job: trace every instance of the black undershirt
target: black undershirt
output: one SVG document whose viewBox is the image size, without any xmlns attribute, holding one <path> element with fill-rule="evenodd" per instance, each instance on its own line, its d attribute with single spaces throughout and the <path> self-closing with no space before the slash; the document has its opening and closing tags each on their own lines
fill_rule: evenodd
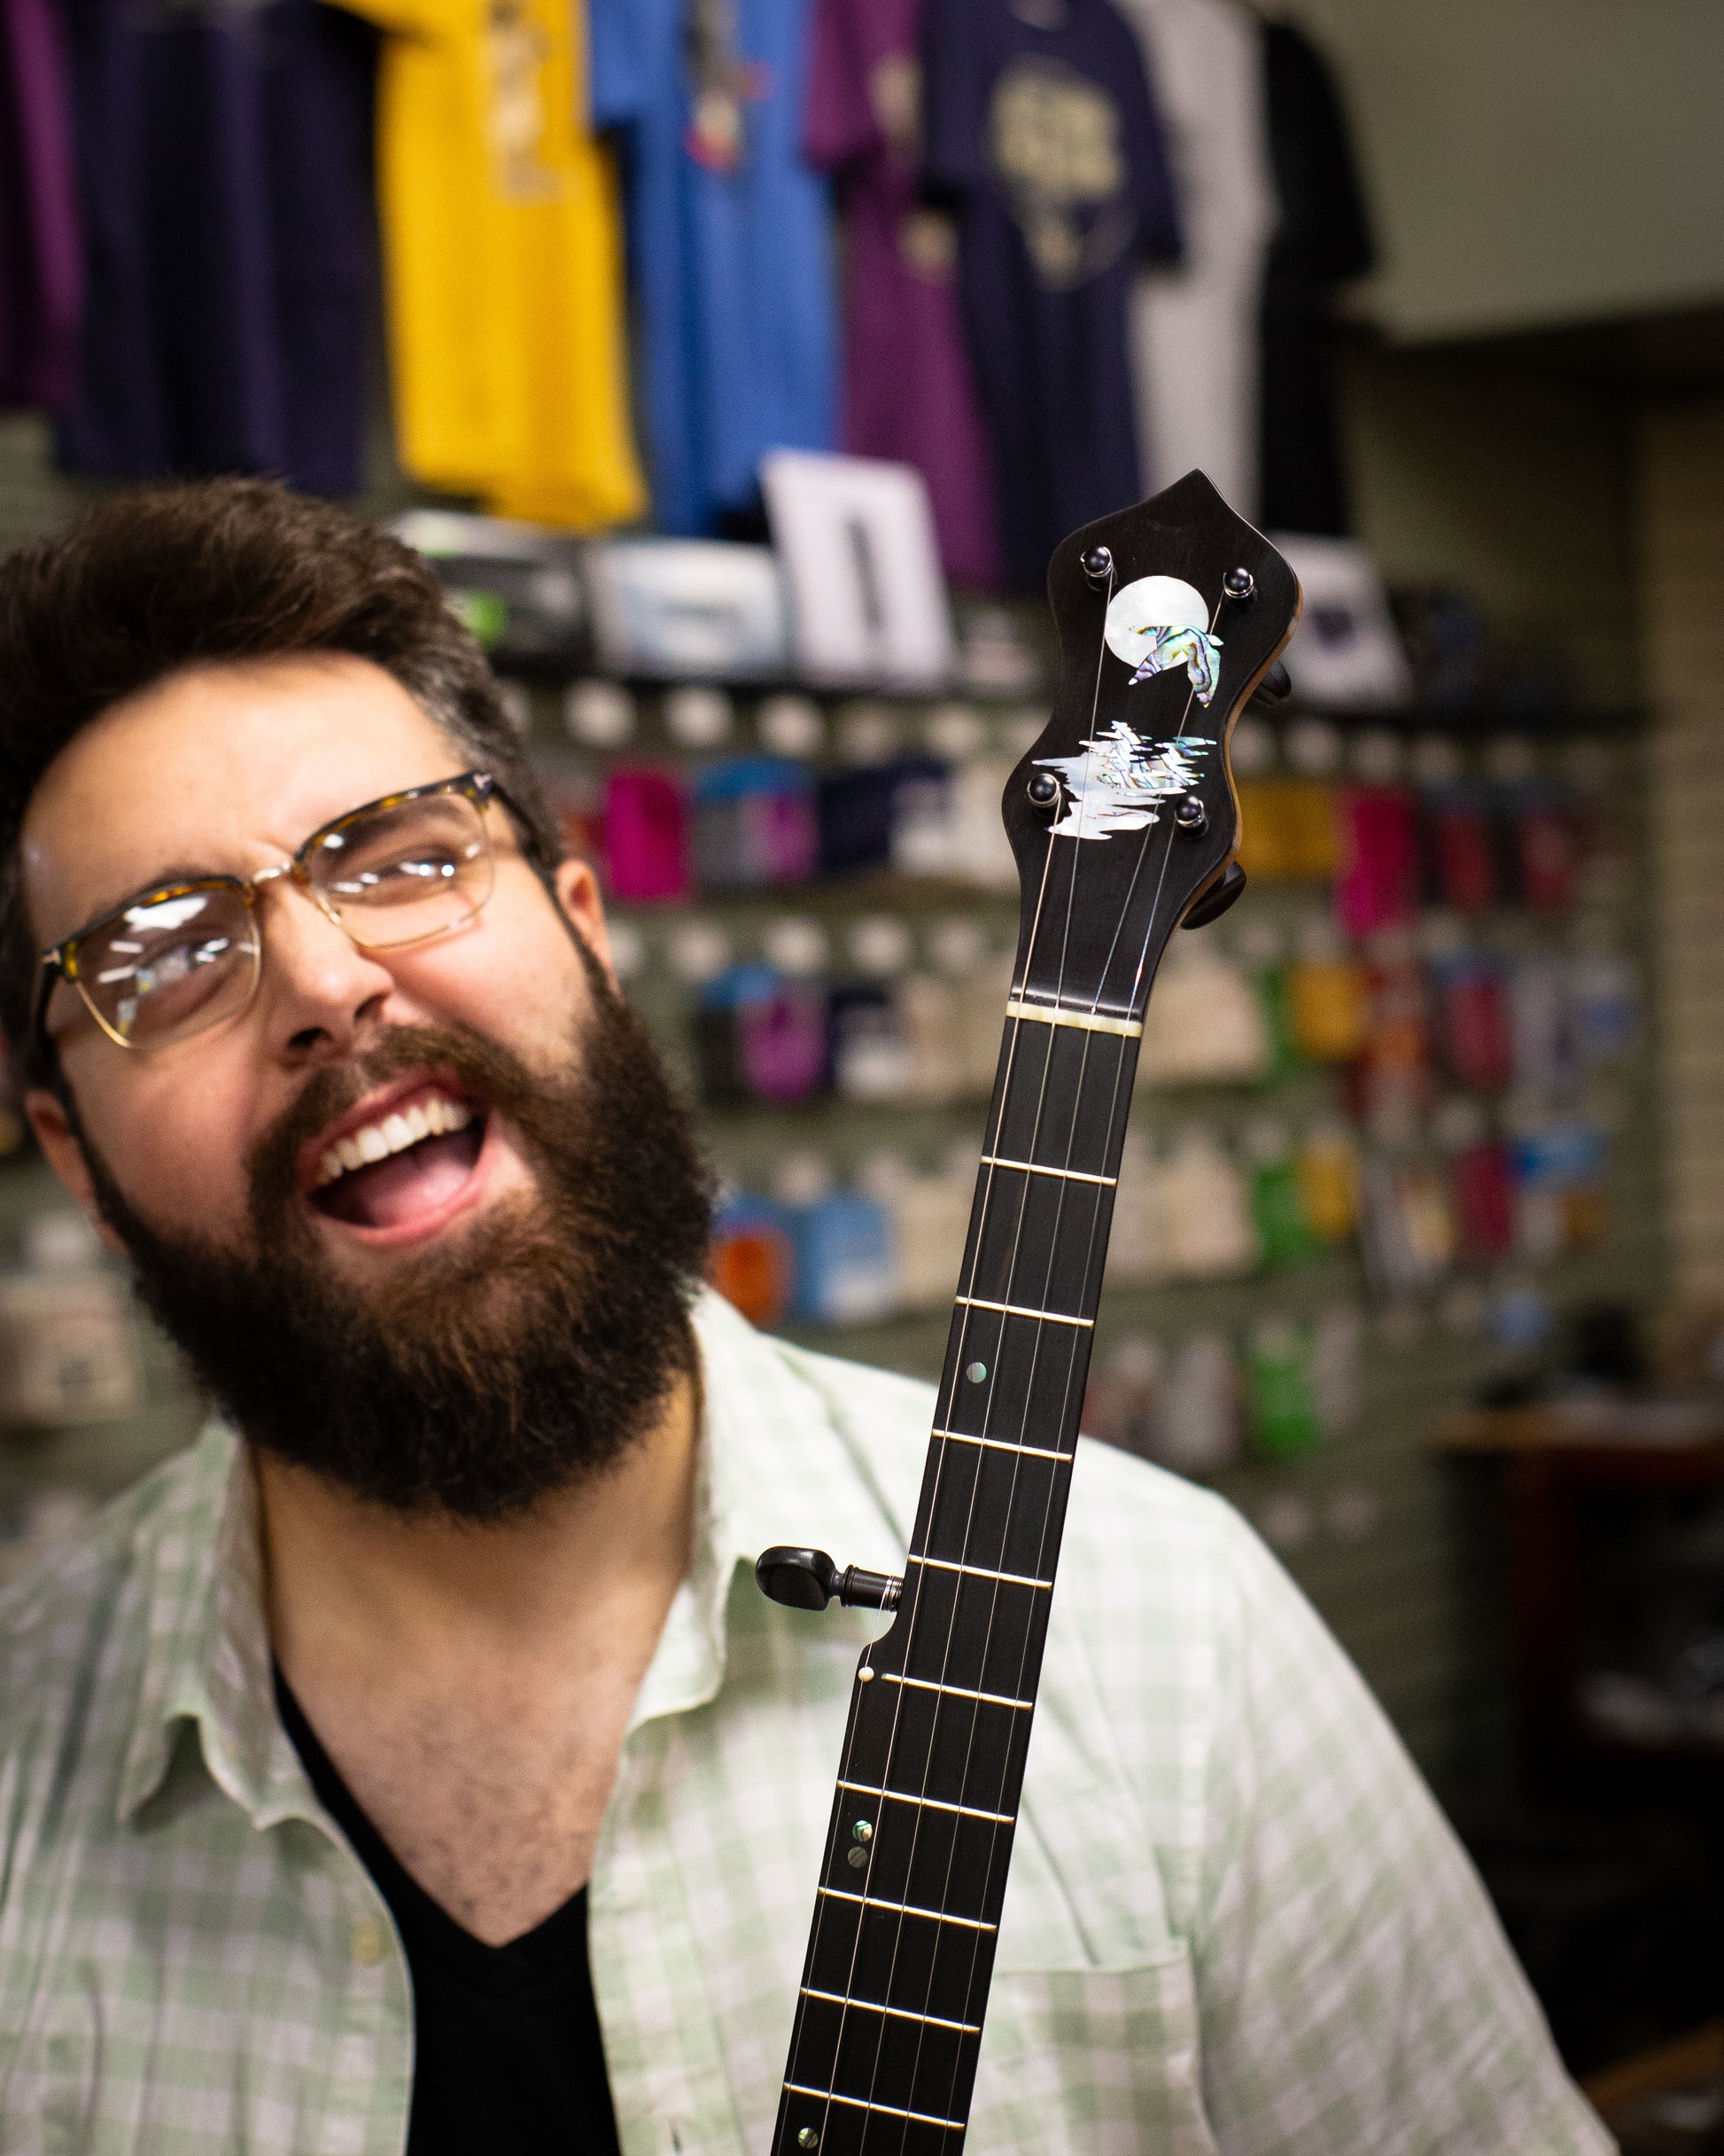
<svg viewBox="0 0 1724 2156">
<path fill-rule="evenodd" d="M 277 1668 L 274 1685 L 283 1723 L 319 1799 L 346 1835 L 392 1913 L 407 1957 L 415 2005 L 416 2061 L 406 2156 L 620 2156 L 588 1959 L 586 1892 L 584 1888 L 533 1929 L 501 1947 L 485 1944 L 458 1924 L 407 1872 L 348 1791 Z"/>
</svg>

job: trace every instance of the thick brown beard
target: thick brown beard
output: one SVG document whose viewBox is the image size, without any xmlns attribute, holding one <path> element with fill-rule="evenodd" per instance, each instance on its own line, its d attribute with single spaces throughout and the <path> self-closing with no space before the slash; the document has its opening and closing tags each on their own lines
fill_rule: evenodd
<svg viewBox="0 0 1724 2156">
<path fill-rule="evenodd" d="M 537 1080 L 510 1052 L 464 1028 L 394 1027 L 366 1055 L 318 1074 L 254 1148 L 248 1162 L 251 1250 L 161 1229 L 142 1218 L 83 1133 L 101 1212 L 127 1246 L 138 1292 L 236 1427 L 258 1444 L 401 1515 L 437 1514 L 473 1522 L 502 1521 L 614 1463 L 649 1426 L 694 1354 L 687 1319 L 710 1241 L 712 1185 L 688 1116 L 642 1026 L 592 968 L 593 1015 L 578 1031 L 567 1078 Z M 448 1074 L 471 1099 L 513 1126 L 536 1173 L 538 1195 L 509 1202 L 443 1247 L 400 1261 L 392 1280 L 361 1288 L 332 1273 L 297 1184 L 302 1147 L 377 1086 L 424 1069 Z"/>
</svg>

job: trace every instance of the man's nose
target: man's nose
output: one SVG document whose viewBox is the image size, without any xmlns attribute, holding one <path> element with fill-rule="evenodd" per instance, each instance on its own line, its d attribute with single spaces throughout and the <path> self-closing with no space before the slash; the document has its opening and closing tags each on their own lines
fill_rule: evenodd
<svg viewBox="0 0 1724 2156">
<path fill-rule="evenodd" d="M 273 1053 L 293 1062 L 344 1056 L 353 1052 L 368 1024 L 376 1022 L 395 984 L 392 974 L 374 954 L 362 950 L 299 883 L 285 877 L 263 895 L 263 955 L 260 996 L 268 1045 Z"/>
</svg>

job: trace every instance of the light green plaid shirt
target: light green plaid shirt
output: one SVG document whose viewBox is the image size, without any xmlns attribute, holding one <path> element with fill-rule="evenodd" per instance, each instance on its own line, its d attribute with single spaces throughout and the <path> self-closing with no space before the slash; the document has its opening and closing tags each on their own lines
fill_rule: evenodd
<svg viewBox="0 0 1724 2156">
<path fill-rule="evenodd" d="M 973 2150 L 1388 2156 L 1409 2151 L 1600 2155 L 1611 2144 L 1566 2079 L 1475 1879 L 1379 1712 L 1306 1604 L 1235 1514 L 1212 1495 L 1087 1444 L 1078 1462 L 973 2113 Z M 398 2156 L 406 2140 L 415 2048 L 408 1973 L 384 1903 L 310 1787 L 274 1710 L 250 1473 L 232 1436 L 216 1428 L 108 1510 L 89 1536 L 0 1602 L 0 2150 L 175 2155 Z M 589 1905 L 594 1977 L 625 2156 L 762 2156 L 774 2113 L 853 1669 L 875 1616 L 789 1613 L 761 1599 L 751 1560 L 775 1541 L 824 1545 L 842 1560 L 897 1570 L 920 1475 L 932 1403 L 928 1387 L 771 1342 L 710 1294 L 696 1311 L 709 1419 L 696 1552 L 634 1711 L 596 1857 Z"/>
</svg>

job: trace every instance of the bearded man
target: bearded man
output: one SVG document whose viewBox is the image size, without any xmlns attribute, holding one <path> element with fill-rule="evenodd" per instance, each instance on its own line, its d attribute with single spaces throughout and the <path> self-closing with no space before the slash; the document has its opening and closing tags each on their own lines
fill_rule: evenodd
<svg viewBox="0 0 1724 2156">
<path fill-rule="evenodd" d="M 433 2156 L 439 2151 L 760 2156 L 770 2134 L 855 1660 L 878 1618 L 796 1615 L 760 1598 L 749 1566 L 765 1545 L 810 1542 L 897 1571 L 931 1418 L 929 1389 L 767 1340 L 700 1285 L 711 1194 L 685 1110 L 616 988 L 593 874 L 566 852 L 482 658 L 415 557 L 366 524 L 256 481 L 126 495 L 0 567 L 0 1008 L 43 1150 L 213 1397 L 221 1417 L 0 1605 L 0 2146 L 107 2156 Z M 1596 2153 L 1608 2144 L 1569 2083 L 1468 1866 L 1374 1705 L 1311 1613 L 1240 1522 L 1212 1496 L 1087 1445 L 1079 1458 L 970 2132 L 976 2150 Z"/>
</svg>

